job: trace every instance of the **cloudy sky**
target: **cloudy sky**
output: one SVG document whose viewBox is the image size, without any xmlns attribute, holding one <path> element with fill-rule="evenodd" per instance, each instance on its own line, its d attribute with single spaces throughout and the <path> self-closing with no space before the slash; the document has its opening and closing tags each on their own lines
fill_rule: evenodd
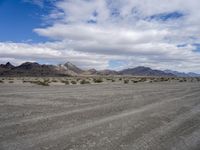
<svg viewBox="0 0 200 150">
<path fill-rule="evenodd" d="M 168 69 L 189 72 L 191 71 L 200 73 L 200 0 L 118 0 L 0 0 L 0 64 L 9 61 L 15 64 L 19 64 L 26 61 L 36 61 L 43 64 L 57 64 L 69 61 L 83 68 L 110 69 L 114 69 L 119 70 L 124 68 L 140 66 L 147 66 L 156 69 Z"/>
</svg>

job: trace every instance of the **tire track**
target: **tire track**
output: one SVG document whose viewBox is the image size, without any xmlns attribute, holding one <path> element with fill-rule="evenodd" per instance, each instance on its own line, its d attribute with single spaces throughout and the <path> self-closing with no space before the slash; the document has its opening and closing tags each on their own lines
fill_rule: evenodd
<svg viewBox="0 0 200 150">
<path fill-rule="evenodd" d="M 28 149 L 46 141 L 52 141 L 67 135 L 72 134 L 97 126 L 116 120 L 126 117 L 141 113 L 150 110 L 152 110 L 157 107 L 166 103 L 169 103 L 174 101 L 178 101 L 183 99 L 188 98 L 191 96 L 195 96 L 195 95 L 200 92 L 192 92 L 194 93 L 187 94 L 183 96 L 174 98 L 167 100 L 150 104 L 146 106 L 142 107 L 138 109 L 133 109 L 135 110 L 125 112 L 115 115 L 111 116 L 98 120 L 86 123 L 85 124 L 66 129 L 65 127 L 63 128 L 58 129 L 39 135 L 26 136 L 16 139 L 16 141 L 6 142 L 1 143 L 5 149 L 10 148 L 10 150 L 14 149 L 18 150 L 17 149 L 23 150 L 21 149 Z"/>
</svg>

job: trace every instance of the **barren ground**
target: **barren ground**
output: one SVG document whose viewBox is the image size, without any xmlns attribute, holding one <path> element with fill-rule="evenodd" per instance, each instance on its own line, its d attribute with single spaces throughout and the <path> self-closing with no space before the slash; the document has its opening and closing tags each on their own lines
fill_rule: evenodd
<svg viewBox="0 0 200 150">
<path fill-rule="evenodd" d="M 0 84 L 0 150 L 44 150 L 48 149 L 55 150 L 145 150 L 200 150 L 200 83 L 166 83 L 161 83 L 114 84 L 82 85 L 60 85 L 45 87 L 37 85 L 27 84 Z"/>
</svg>

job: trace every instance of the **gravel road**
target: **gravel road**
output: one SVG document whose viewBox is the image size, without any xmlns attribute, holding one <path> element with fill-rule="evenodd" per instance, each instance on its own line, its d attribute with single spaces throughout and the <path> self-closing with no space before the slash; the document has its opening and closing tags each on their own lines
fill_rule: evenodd
<svg viewBox="0 0 200 150">
<path fill-rule="evenodd" d="M 116 84 L 78 85 L 59 85 L 46 87 L 28 84 L 0 84 L 0 150 L 93 150 L 200 150 L 200 83 L 166 83 L 161 83 Z"/>
</svg>

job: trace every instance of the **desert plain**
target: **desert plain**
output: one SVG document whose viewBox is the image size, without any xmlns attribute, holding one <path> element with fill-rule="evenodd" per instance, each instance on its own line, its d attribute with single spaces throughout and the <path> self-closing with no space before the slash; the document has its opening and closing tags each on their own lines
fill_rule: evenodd
<svg viewBox="0 0 200 150">
<path fill-rule="evenodd" d="M 98 79 L 84 79 L 76 80 L 76 84 L 72 82 L 73 78 L 68 81 L 62 78 L 42 79 L 42 84 L 35 78 L 13 79 L 6 78 L 1 80 L 0 87 L 0 150 L 200 150 L 200 82 L 196 79 L 190 79 L 186 80 L 180 79 L 172 79 L 162 80 L 152 79 L 141 82 L 137 79 L 122 79 L 118 78 L 114 79 L 103 79 L 105 82 L 99 82 Z"/>
</svg>

